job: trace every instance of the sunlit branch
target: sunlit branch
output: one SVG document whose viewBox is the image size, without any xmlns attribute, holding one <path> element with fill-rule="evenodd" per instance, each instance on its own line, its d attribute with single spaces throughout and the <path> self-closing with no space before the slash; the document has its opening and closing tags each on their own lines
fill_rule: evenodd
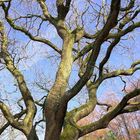
<svg viewBox="0 0 140 140">
<path fill-rule="evenodd" d="M 87 102 L 82 105 L 81 106 L 76 108 L 69 112 L 68 111 L 67 117 L 71 123 L 75 124 L 76 127 L 76 122 L 88 115 L 93 111 L 97 103 L 97 99 L 96 95 L 97 87 L 95 85 L 94 86 L 90 80 L 89 80 L 86 85 L 88 92 L 88 98 Z"/>
<path fill-rule="evenodd" d="M 44 0 L 37 0 L 41 8 L 43 13 L 47 20 L 50 20 L 48 21 L 53 22 L 54 19 L 53 18 L 50 14 L 48 10 L 48 8 Z"/>
<path fill-rule="evenodd" d="M 5 2 L 10 2 L 12 0 L 0 0 L 0 6 Z"/>
<path fill-rule="evenodd" d="M 20 123 L 22 122 L 18 122 L 15 118 L 17 118 L 17 115 L 15 116 L 11 113 L 7 105 L 5 104 L 1 101 L 0 102 L 0 108 L 5 118 L 8 120 L 9 124 L 18 129 L 21 130 L 24 128 L 22 124 Z M 2 128 L 1 130 L 1 134 L 3 132 Z M 19 114 L 21 115 L 22 114 L 23 116 L 23 113 Z M 6 124 L 5 128 L 7 126 Z"/>
<path fill-rule="evenodd" d="M 121 23 L 120 21 L 119 28 L 120 31 L 116 33 L 109 33 L 109 34 L 105 39 L 105 40 L 109 39 L 113 39 L 113 38 L 117 40 L 117 39 L 122 37 L 129 33 L 135 29 L 139 27 L 140 27 L 140 22 L 136 22 L 135 24 L 133 21 L 137 16 L 140 12 L 140 10 L 136 10 L 134 14 L 130 17 L 128 18 L 124 17 L 124 19 L 122 21 Z M 89 43 L 91 44 L 86 45 L 77 55 L 75 59 L 75 60 L 82 56 L 83 56 L 87 53 L 92 49 L 94 49 L 94 43 Z M 100 34 L 101 30 L 99 30 L 99 31 L 94 34 L 95 35 L 91 35 L 85 32 L 83 36 L 84 37 L 90 39 L 96 39 L 99 34 Z M 131 22 L 132 20 L 133 24 L 127 27 L 126 29 L 122 30 L 126 24 L 127 25 L 130 21 Z"/>
<path fill-rule="evenodd" d="M 22 110 L 22 111 L 14 115 L 13 114 L 14 119 L 18 119 L 14 121 L 16 121 L 22 117 L 26 112 L 26 110 Z M 5 129 L 11 125 L 10 122 L 7 122 L 7 123 L 3 125 L 0 129 L 0 135 L 5 131 L 3 130 L 7 130 Z M 4 115 L 5 117 L 5 114 Z"/>
<path fill-rule="evenodd" d="M 133 102 L 135 103 L 130 103 L 120 112 L 123 113 L 128 113 L 138 111 L 140 110 L 140 102 Z"/>
<path fill-rule="evenodd" d="M 137 22 L 131 25 L 125 29 L 121 31 L 118 33 L 111 33 L 104 39 L 106 40 L 112 38 L 119 38 L 124 36 L 132 31 L 137 28 L 140 27 L 140 22 Z M 75 59 L 76 61 L 79 57 L 83 56 L 90 51 L 90 50 L 95 48 L 94 45 L 94 43 L 91 43 L 89 44 L 82 49 L 78 54 Z"/>
<path fill-rule="evenodd" d="M 140 67 L 132 67 L 134 63 L 133 63 L 131 67 L 130 68 L 126 70 L 122 69 L 118 70 L 105 74 L 104 73 L 103 79 L 106 79 L 119 76 L 122 75 L 123 76 L 127 76 L 131 75 L 138 70 L 140 70 Z M 139 62 L 139 64 L 140 64 L 140 63 Z"/>
<path fill-rule="evenodd" d="M 34 101 L 28 88 L 25 81 L 23 76 L 19 70 L 15 66 L 10 54 L 9 53 L 7 50 L 8 44 L 7 36 L 6 35 L 3 24 L 4 23 L 0 22 L 0 32 L 2 40 L 1 47 L 2 58 L 4 59 L 6 67 L 9 71 L 14 77 L 17 81 L 19 89 L 22 95 L 24 102 L 26 106 L 27 112 L 25 117 L 23 121 L 23 125 L 22 126 L 24 125 L 24 127 L 26 126 L 27 128 L 23 131 L 27 131 L 27 132 L 24 133 L 28 133 L 28 131 L 27 129 L 31 129 L 32 127 L 33 119 L 35 115 L 36 111 L 36 107 L 35 106 Z M 14 118 L 10 115 L 8 119 L 12 118 L 10 119 L 12 120 L 9 120 L 9 122 L 11 121 L 12 122 Z M 7 113 L 9 113 L 8 108 L 5 106 L 4 106 L 6 109 Z M 18 127 L 18 126 L 19 125 L 15 126 Z M 3 105 L 2 103 L 1 106 Z"/>
</svg>

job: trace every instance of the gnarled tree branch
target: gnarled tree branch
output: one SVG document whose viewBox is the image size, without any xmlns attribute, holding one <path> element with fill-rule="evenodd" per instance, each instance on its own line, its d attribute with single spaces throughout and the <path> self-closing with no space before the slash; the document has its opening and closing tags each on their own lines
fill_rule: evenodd
<svg viewBox="0 0 140 140">
<path fill-rule="evenodd" d="M 69 90 L 67 96 L 69 101 L 69 99 L 70 99 L 77 94 L 86 83 L 89 79 L 91 76 L 99 53 L 101 48 L 101 44 L 105 41 L 104 40 L 108 35 L 111 29 L 116 26 L 117 22 L 117 20 L 120 8 L 120 0 L 112 0 L 110 13 L 107 21 L 105 25 L 102 30 L 102 31 L 98 36 L 93 44 L 94 48 L 91 55 L 89 60 L 87 66 L 86 70 L 84 74 L 80 79 L 70 91 Z"/>
<path fill-rule="evenodd" d="M 100 119 L 97 121 L 84 126 L 80 129 L 81 131 L 80 133 L 80 137 L 91 132 L 99 129 L 106 128 L 110 121 L 118 115 L 122 113 L 125 109 L 123 109 L 127 106 L 128 101 L 132 98 L 137 96 L 140 95 L 140 89 L 135 89 L 135 90 L 131 92 L 124 96 L 120 103 L 113 109 L 110 111 Z M 134 111 L 136 111 L 136 109 L 135 107 Z M 140 108 L 138 107 L 137 107 L 138 110 Z M 127 112 L 126 110 L 126 114 Z M 127 108 L 126 109 L 127 110 Z"/>
<path fill-rule="evenodd" d="M 23 124 L 21 128 L 21 125 L 18 125 L 15 126 L 17 129 L 18 127 L 19 126 L 20 130 L 23 126 L 24 127 L 24 131 L 27 135 L 29 133 L 32 127 L 34 116 L 35 118 L 36 109 L 34 101 L 28 88 L 25 81 L 23 76 L 19 70 L 15 66 L 10 54 L 9 53 L 7 50 L 8 44 L 7 36 L 6 35 L 3 24 L 4 23 L 0 22 L 0 34 L 2 39 L 1 48 L 2 58 L 4 59 L 5 63 L 6 66 L 9 71 L 14 77 L 17 80 L 18 86 L 22 95 L 24 102 L 26 106 L 27 110 L 25 117 L 23 121 Z M 9 122 L 13 123 L 11 122 L 15 119 L 14 118 L 11 114 L 8 119 L 9 119 Z M 3 104 L 0 105 L 5 107 L 3 108 L 7 108 L 6 109 L 7 114 L 10 114 L 7 107 Z"/>
</svg>

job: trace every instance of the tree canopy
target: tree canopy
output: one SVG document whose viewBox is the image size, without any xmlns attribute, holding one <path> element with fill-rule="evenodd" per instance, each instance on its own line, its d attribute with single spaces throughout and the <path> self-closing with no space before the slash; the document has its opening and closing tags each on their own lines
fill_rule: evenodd
<svg viewBox="0 0 140 140">
<path fill-rule="evenodd" d="M 0 73 L 2 77 L 1 81 L 2 91 L 0 98 L 0 108 L 3 115 L 8 122 L 0 128 L 0 135 L 9 125 L 25 134 L 27 140 L 38 140 L 40 137 L 37 132 L 37 128 L 41 122 L 46 125 L 44 134 L 45 140 L 77 140 L 85 135 L 100 129 L 106 128 L 113 119 L 120 114 L 134 112 L 140 110 L 140 100 L 133 100 L 140 95 L 140 88 L 132 81 L 135 87 L 128 90 L 128 77 L 135 80 L 139 79 L 140 62 L 139 45 L 140 9 L 140 1 L 138 0 L 90 0 L 51 0 L 0 0 L 0 9 L 1 13 L 0 22 Z M 102 94 L 98 91 L 103 90 L 105 99 L 110 98 L 106 93 L 108 86 L 103 84 L 113 80 L 117 82 L 119 89 L 123 87 L 119 92 L 121 95 L 118 105 L 113 106 L 105 102 L 104 98 L 98 98 Z M 106 106 L 107 110 L 98 120 L 90 122 L 84 125 L 79 125 L 79 121 L 93 112 L 97 106 Z M 87 98 L 81 105 L 76 104 L 72 101 L 79 95 L 77 101 L 82 98 Z M 5 99 L 6 91 L 10 97 Z M 10 104 L 15 104 L 14 109 L 10 107 Z M 116 88 L 118 86 L 111 84 Z"/>
</svg>

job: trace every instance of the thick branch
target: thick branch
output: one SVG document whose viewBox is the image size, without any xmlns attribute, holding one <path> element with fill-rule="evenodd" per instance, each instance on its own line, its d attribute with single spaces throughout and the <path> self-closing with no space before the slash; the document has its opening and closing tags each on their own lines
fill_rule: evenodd
<svg viewBox="0 0 140 140">
<path fill-rule="evenodd" d="M 13 114 L 14 119 L 18 119 L 23 116 L 26 112 L 26 110 L 22 110 L 22 111 L 14 115 Z M 3 124 L 5 125 L 1 127 L 0 130 L 0 136 L 6 128 L 10 125 L 10 122 L 5 123 L 7 124 Z M 3 112 L 4 112 L 4 111 L 3 110 Z M 5 117 L 5 114 L 4 115 Z M 8 120 L 8 119 L 7 118 L 7 120 Z"/>
<path fill-rule="evenodd" d="M 81 130 L 80 137 L 94 131 L 99 129 L 106 128 L 110 121 L 118 115 L 122 113 L 125 110 L 123 110 L 127 104 L 127 103 L 130 99 L 139 95 L 140 95 L 140 89 L 135 89 L 135 90 L 131 92 L 125 96 L 124 97 L 121 101 L 114 109 L 110 111 L 100 119 L 98 121 L 94 122 L 82 127 Z M 140 109 L 139 107 L 136 109 Z"/>
<path fill-rule="evenodd" d="M 19 88 L 21 93 L 24 100 L 25 106 L 26 104 L 27 111 L 26 115 L 23 121 L 24 125 L 28 128 L 26 129 L 27 133 L 29 132 L 32 127 L 33 119 L 35 115 L 36 111 L 36 107 L 35 106 L 34 101 L 28 88 L 25 81 L 23 76 L 19 70 L 15 66 L 10 54 L 9 53 L 7 50 L 8 44 L 7 36 L 6 36 L 3 24 L 4 23 L 0 22 L 0 32 L 2 40 L 1 48 L 2 58 L 4 59 L 5 63 L 6 66 L 9 71 L 14 77 L 17 81 L 18 85 Z"/>
<path fill-rule="evenodd" d="M 10 2 L 10 0 L 0 0 L 0 6 L 5 2 Z"/>
<path fill-rule="evenodd" d="M 79 107 L 74 109 L 71 111 L 67 113 L 67 117 L 71 123 L 77 124 L 76 123 L 76 122 L 88 115 L 93 111 L 97 103 L 96 95 L 97 87 L 93 85 L 91 81 L 89 80 L 86 85 L 88 90 L 88 96 L 89 98 L 87 102 Z"/>
<path fill-rule="evenodd" d="M 21 122 L 18 122 L 15 118 L 19 117 L 16 115 L 14 116 L 10 111 L 7 105 L 5 104 L 1 101 L 0 102 L 0 108 L 5 118 L 8 120 L 9 124 L 18 129 L 21 130 L 25 129 Z M 0 131 L 2 133 L 4 131 L 2 128 Z M 22 113 L 19 113 L 19 115 L 23 115 L 23 111 Z M 5 126 L 6 127 L 8 124 Z"/>
<path fill-rule="evenodd" d="M 125 29 L 121 31 L 118 33 L 111 33 L 103 40 L 106 40 L 112 38 L 120 38 L 131 32 L 135 29 L 140 27 L 140 22 L 135 22 L 137 23 L 134 23 Z M 93 48 L 94 44 L 95 43 L 91 43 L 89 44 L 82 49 L 78 54 L 75 59 L 76 60 L 80 57 L 84 55 L 90 51 L 90 50 L 95 48 Z M 96 36 L 95 37 L 96 39 Z"/>
<path fill-rule="evenodd" d="M 130 1 L 127 7 L 119 9 L 122 11 L 127 11 L 133 8 L 135 3 L 135 0 L 130 0 Z"/>
<path fill-rule="evenodd" d="M 134 112 L 140 110 L 140 102 L 133 102 L 135 103 L 130 103 L 120 112 L 123 113 L 127 113 Z"/>
<path fill-rule="evenodd" d="M 48 10 L 48 8 L 44 0 L 37 0 L 42 10 L 43 14 L 47 20 L 48 20 L 52 23 L 56 22 L 55 21 L 55 20 L 50 14 Z"/>
<path fill-rule="evenodd" d="M 136 104 L 125 108 L 122 110 L 122 113 L 129 113 L 133 112 L 138 111 L 140 110 L 140 103 Z"/>
<path fill-rule="evenodd" d="M 66 5 L 64 5 L 64 0 L 57 0 L 56 3 L 57 8 L 58 16 L 59 19 L 63 19 L 64 20 L 68 12 L 69 12 L 71 0 L 66 0 Z"/>
<path fill-rule="evenodd" d="M 111 53 L 113 49 L 119 42 L 121 38 L 121 36 L 117 36 L 119 37 L 116 37 L 112 43 L 110 45 L 107 50 L 106 54 L 104 58 L 101 62 L 99 66 L 99 72 L 100 70 L 99 74 L 101 76 L 102 75 L 103 67 L 106 63 L 110 57 Z M 119 28 L 118 35 L 120 31 L 121 33 L 121 31 L 125 25 L 131 21 L 137 16 L 140 11 L 140 10 L 139 10 L 135 12 L 133 16 L 129 18 L 125 17 L 124 17 L 123 21 L 119 24 Z"/>
<path fill-rule="evenodd" d="M 115 26 L 116 26 L 117 22 L 117 18 L 119 13 L 120 5 L 120 0 L 112 0 L 111 8 L 109 16 L 107 22 L 103 28 L 102 31 L 98 36 L 95 41 L 93 45 L 94 47 L 94 48 L 91 55 L 89 60 L 87 66 L 86 70 L 84 74 L 71 90 L 69 91 L 67 95 L 68 95 L 68 100 L 70 99 L 77 94 L 86 83 L 89 79 L 91 77 L 95 64 L 100 51 L 101 46 L 104 41 L 104 40 L 108 35 L 111 29 Z"/>
<path fill-rule="evenodd" d="M 123 21 L 119 24 L 119 32 L 115 33 L 110 33 L 105 39 L 105 40 L 113 38 L 115 39 L 120 38 L 125 35 L 129 33 L 135 29 L 139 27 L 140 27 L 140 22 L 138 22 L 134 23 L 126 28 L 127 29 L 122 30 L 124 26 L 128 24 L 128 23 L 132 21 L 133 23 L 133 19 L 137 18 L 136 17 L 140 12 L 140 10 L 139 10 L 135 11 L 135 12 L 132 17 L 126 18 L 128 17 L 124 17 Z M 89 43 L 91 44 L 86 45 L 78 54 L 75 59 L 75 60 L 89 52 L 92 48 L 93 50 L 94 43 Z M 87 34 L 89 33 L 84 33 L 83 37 L 90 39 L 96 39 L 97 37 L 101 32 L 101 30 L 100 30 L 93 35 Z"/>
<path fill-rule="evenodd" d="M 135 68 L 132 67 L 126 70 L 122 70 L 124 69 L 121 70 L 118 70 L 105 74 L 103 77 L 104 80 L 110 78 L 116 77 L 120 75 L 127 76 L 131 75 L 138 70 L 140 70 L 140 67 L 133 67 Z"/>
<path fill-rule="evenodd" d="M 134 23 L 125 29 L 116 34 L 117 33 L 112 34 L 111 33 L 109 37 L 108 35 L 108 38 L 117 38 L 117 37 L 126 35 L 126 34 L 131 32 L 135 29 L 139 27 L 140 27 L 140 22 L 135 22 L 137 23 Z"/>
<path fill-rule="evenodd" d="M 98 85 L 102 83 L 104 80 L 115 77 L 123 75 L 121 76 L 130 76 L 134 74 L 137 70 L 140 70 L 140 65 L 139 67 L 140 63 L 140 60 L 137 60 L 139 61 L 135 61 L 134 64 L 133 62 L 130 68 L 125 70 L 123 69 L 121 69 L 110 72 L 103 74 L 97 79 L 95 83 Z"/>
</svg>

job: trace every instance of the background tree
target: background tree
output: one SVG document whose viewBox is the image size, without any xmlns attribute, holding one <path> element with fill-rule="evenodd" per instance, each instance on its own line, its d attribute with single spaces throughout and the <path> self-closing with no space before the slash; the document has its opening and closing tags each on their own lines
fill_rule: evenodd
<svg viewBox="0 0 140 140">
<path fill-rule="evenodd" d="M 97 95 L 100 88 L 103 88 L 102 84 L 107 80 L 121 76 L 130 76 L 140 69 L 140 61 L 139 55 L 136 55 L 139 49 L 134 45 L 130 47 L 124 47 L 129 44 L 130 44 L 131 38 L 135 39 L 138 38 L 131 35 L 137 33 L 133 32 L 140 27 L 139 14 L 140 10 L 139 8 L 140 0 L 135 0 L 125 1 L 121 0 L 103 1 L 83 1 L 65 0 L 47 1 L 41 0 L 33 1 L 1 0 L 0 3 L 2 14 L 0 24 L 1 57 L 2 71 L 10 72 L 13 77 L 13 80 L 16 80 L 15 85 L 18 89 L 17 93 L 21 93 L 21 96 L 17 102 L 20 108 L 18 113 L 12 112 L 3 100 L 0 101 L 0 108 L 5 118 L 12 127 L 19 130 L 24 133 L 28 140 L 38 140 L 37 127 L 40 123 L 44 122 L 46 123 L 45 136 L 45 140 L 75 140 L 91 132 L 107 127 L 110 121 L 120 114 L 138 111 L 140 108 L 140 102 L 128 102 L 133 98 L 140 95 L 140 89 L 136 88 L 126 94 L 122 92 L 123 96 L 119 103 L 114 107 L 112 108 L 108 105 L 108 112 L 106 113 L 99 119 L 83 126 L 78 125 L 79 121 L 93 112 L 97 104 L 102 105 L 102 103 L 98 102 Z M 24 73 L 24 63 L 18 63 L 20 59 L 20 55 L 17 56 L 12 50 L 19 47 L 19 43 L 15 42 L 18 40 L 22 40 L 27 43 L 26 48 L 29 44 L 28 41 L 36 42 L 36 47 L 50 47 L 52 52 L 48 48 L 47 52 L 54 56 L 53 59 L 57 59 L 58 65 L 56 63 L 55 68 L 48 74 L 53 75 L 53 82 L 50 89 L 47 88 L 48 80 L 44 82 L 35 82 L 41 89 L 45 91 L 45 96 L 40 97 L 35 90 L 30 87 L 30 83 L 32 83 L 34 78 L 28 73 L 28 77 L 30 75 L 30 79 L 27 79 L 27 73 Z M 85 88 L 88 97 L 86 102 L 74 109 L 68 110 L 68 103 L 77 95 L 82 91 L 81 90 Z M 133 48 L 130 52 L 135 53 L 135 57 L 131 60 L 127 58 L 123 65 L 124 66 L 118 65 L 123 62 L 123 57 L 121 57 L 122 60 L 113 61 L 113 57 L 117 57 L 118 52 Z M 49 71 L 50 67 L 45 67 L 48 63 L 42 62 L 43 67 L 41 71 Z M 36 48 L 32 44 L 32 48 L 27 49 L 30 53 Z M 39 114 L 40 106 L 44 112 Z M 38 121 L 35 116 L 39 116 Z M 112 63 L 116 63 L 115 67 Z M 73 72 L 75 68 L 77 72 Z M 38 73 L 38 68 L 36 72 Z"/>
</svg>

